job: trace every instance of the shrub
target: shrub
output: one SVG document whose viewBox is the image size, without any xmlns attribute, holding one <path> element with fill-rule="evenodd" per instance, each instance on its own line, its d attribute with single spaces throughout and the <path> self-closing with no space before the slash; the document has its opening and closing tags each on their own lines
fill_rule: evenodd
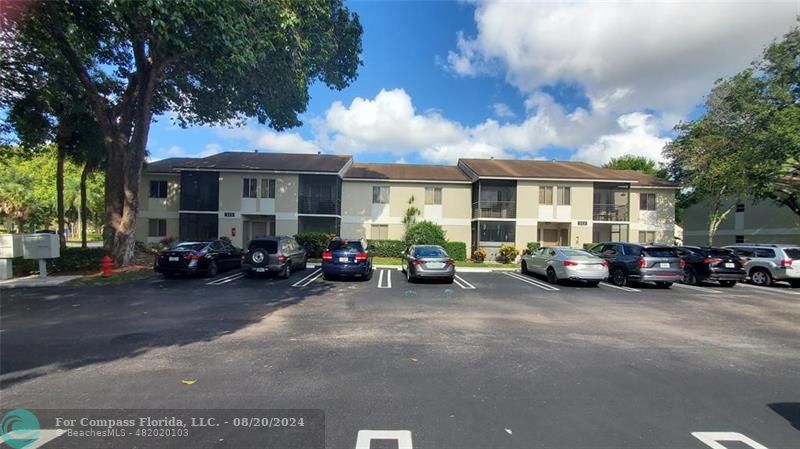
<svg viewBox="0 0 800 449">
<path fill-rule="evenodd" d="M 47 259 L 47 267 L 48 273 L 61 273 L 68 272 L 83 271 L 95 269 L 98 271 L 101 269 L 100 263 L 101 259 L 107 254 L 103 248 L 61 248 L 60 257 L 53 259 Z M 28 275 L 32 272 L 38 271 L 38 260 L 26 259 L 19 257 L 13 259 L 13 269 L 16 276 Z"/>
<path fill-rule="evenodd" d="M 590 251 L 593 247 L 597 245 L 599 243 L 593 242 L 589 243 L 584 243 L 583 245 L 583 249 L 587 251 Z"/>
<path fill-rule="evenodd" d="M 296 234 L 294 237 L 297 242 L 306 249 L 309 258 L 320 258 L 324 249 L 326 248 L 327 244 L 335 235 L 322 232 L 305 232 Z"/>
<path fill-rule="evenodd" d="M 498 258 L 501 262 L 506 263 L 513 263 L 516 259 L 519 254 L 519 250 L 513 245 L 509 244 L 503 244 L 500 249 L 498 253 Z"/>
<path fill-rule="evenodd" d="M 538 242 L 528 242 L 526 246 L 529 253 L 533 253 L 533 252 L 541 247 L 541 244 Z"/>
<path fill-rule="evenodd" d="M 462 261 L 466 260 L 467 256 L 466 242 L 451 241 L 447 241 L 443 247 L 450 257 L 455 260 Z"/>
<path fill-rule="evenodd" d="M 445 231 L 438 225 L 429 221 L 421 221 L 410 227 L 406 233 L 404 241 L 406 246 L 415 245 L 435 245 L 444 246 L 446 243 Z"/>
<path fill-rule="evenodd" d="M 399 240 L 373 240 L 371 239 L 367 241 L 370 248 L 370 252 L 373 256 L 380 257 L 399 257 L 405 249 L 405 245 L 403 241 Z"/>
<path fill-rule="evenodd" d="M 475 262 L 481 263 L 485 261 L 487 254 L 486 250 L 482 248 L 477 248 L 472 254 L 471 259 Z"/>
</svg>

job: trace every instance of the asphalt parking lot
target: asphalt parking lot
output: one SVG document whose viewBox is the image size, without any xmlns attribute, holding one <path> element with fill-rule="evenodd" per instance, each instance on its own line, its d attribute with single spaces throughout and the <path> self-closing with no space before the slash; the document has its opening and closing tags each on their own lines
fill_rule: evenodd
<svg viewBox="0 0 800 449">
<path fill-rule="evenodd" d="M 326 439 L 328 448 L 354 448 L 360 431 L 407 431 L 414 448 L 690 449 L 706 447 L 792 449 L 800 445 L 800 291 L 782 287 L 766 288 L 744 285 L 732 288 L 673 286 L 669 291 L 643 285 L 626 288 L 572 284 L 553 286 L 538 278 L 512 273 L 461 273 L 454 283 L 408 283 L 398 270 L 378 269 L 370 281 L 325 281 L 316 269 L 307 269 L 286 280 L 243 277 L 229 271 L 213 279 L 156 280 L 112 287 L 73 287 L 0 291 L 0 380 L 3 408 L 262 408 L 323 409 L 326 417 Z M 366 447 L 406 447 L 404 442 L 383 440 Z M 728 442 L 712 446 L 719 438 L 746 439 L 752 443 Z M 190 386 L 180 383 L 187 378 L 198 380 Z"/>
</svg>

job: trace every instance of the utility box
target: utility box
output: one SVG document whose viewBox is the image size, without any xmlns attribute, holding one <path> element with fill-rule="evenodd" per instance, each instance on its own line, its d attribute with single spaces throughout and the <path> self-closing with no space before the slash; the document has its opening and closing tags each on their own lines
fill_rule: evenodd
<svg viewBox="0 0 800 449">
<path fill-rule="evenodd" d="M 45 259 L 58 258 L 60 255 L 60 242 L 57 234 L 43 233 L 38 234 L 27 234 L 23 235 L 23 257 L 26 259 Z"/>
<path fill-rule="evenodd" d="M 23 256 L 22 234 L 0 234 L 0 259 L 9 259 Z"/>
</svg>

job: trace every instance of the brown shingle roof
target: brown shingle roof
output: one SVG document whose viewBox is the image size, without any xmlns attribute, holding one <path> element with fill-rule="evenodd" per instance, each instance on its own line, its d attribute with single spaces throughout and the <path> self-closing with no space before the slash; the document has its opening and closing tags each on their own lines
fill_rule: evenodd
<svg viewBox="0 0 800 449">
<path fill-rule="evenodd" d="M 191 160 L 182 165 L 183 168 L 192 169 L 235 170 L 262 170 L 296 172 L 303 172 L 338 173 L 351 160 L 351 156 L 345 156 L 310 154 L 274 153 L 239 152 L 224 152 L 209 157 Z"/>
<path fill-rule="evenodd" d="M 192 161 L 196 160 L 196 158 L 174 157 L 172 158 L 168 158 L 157 161 L 145 163 L 144 172 L 149 173 L 179 173 L 180 169 L 178 168 Z"/>
<path fill-rule="evenodd" d="M 379 179 L 412 181 L 410 180 L 431 181 L 464 182 L 470 182 L 470 179 L 462 170 L 455 166 L 408 164 L 354 164 L 348 170 L 345 175 L 345 179 Z"/>
<path fill-rule="evenodd" d="M 679 185 L 670 181 L 666 180 L 634 170 L 612 170 L 620 173 L 624 178 L 622 179 L 632 179 L 637 181 L 635 186 L 662 187 L 672 187 L 679 188 Z"/>
</svg>

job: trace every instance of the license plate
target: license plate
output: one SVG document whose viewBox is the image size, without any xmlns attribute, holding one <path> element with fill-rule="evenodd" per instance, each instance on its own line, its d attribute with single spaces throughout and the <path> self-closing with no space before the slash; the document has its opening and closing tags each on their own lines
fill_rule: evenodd
<svg viewBox="0 0 800 449">
<path fill-rule="evenodd" d="M 345 263 L 349 262 L 349 258 L 347 257 L 339 257 L 339 262 Z"/>
<path fill-rule="evenodd" d="M 670 268 L 670 263 L 666 262 L 662 262 L 659 264 L 660 268 Z"/>
<path fill-rule="evenodd" d="M 733 263 L 725 263 L 725 267 L 728 268 L 734 268 L 735 266 L 735 264 Z"/>
<path fill-rule="evenodd" d="M 169 257 L 169 261 L 171 262 L 175 262 L 179 261 L 179 257 Z"/>
<path fill-rule="evenodd" d="M 254 269 L 256 270 L 254 271 L 259 272 L 265 272 L 266 270 L 266 268 L 260 267 Z"/>
<path fill-rule="evenodd" d="M 426 263 L 426 267 L 433 269 L 440 269 L 444 267 L 444 263 L 436 262 Z"/>
</svg>

